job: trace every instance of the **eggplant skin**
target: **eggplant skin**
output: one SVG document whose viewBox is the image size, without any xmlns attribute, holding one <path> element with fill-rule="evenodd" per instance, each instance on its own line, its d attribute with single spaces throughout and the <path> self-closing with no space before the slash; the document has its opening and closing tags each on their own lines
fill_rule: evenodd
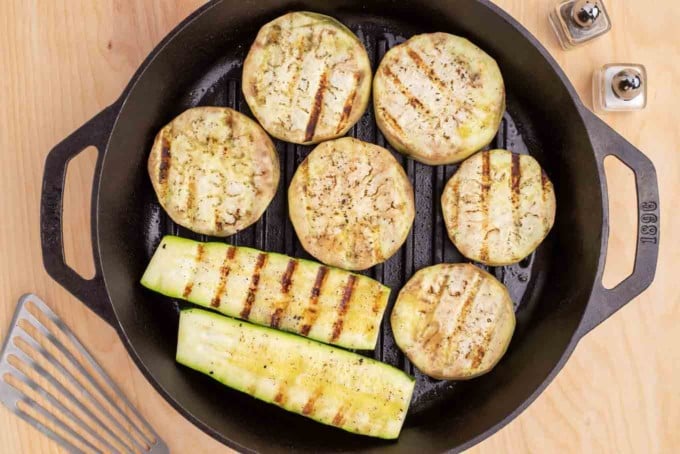
<svg viewBox="0 0 680 454">
<path fill-rule="evenodd" d="M 181 312 L 180 317 L 176 361 L 207 375 L 227 386 L 321 423 L 359 434 L 386 439 L 395 439 L 399 436 L 411 399 L 416 380 L 394 367 L 354 353 L 268 328 L 253 325 L 200 309 L 189 309 Z"/>
<path fill-rule="evenodd" d="M 380 63 L 373 82 L 373 101 L 377 124 L 389 143 L 396 149 L 414 159 L 429 165 L 437 165 L 457 163 L 489 144 L 497 133 L 505 108 L 505 91 L 503 79 L 498 65 L 490 56 L 466 39 L 446 33 L 431 33 L 417 35 L 388 51 Z"/>
<path fill-rule="evenodd" d="M 351 270 L 362 270 L 383 262 L 393 255 L 406 240 L 415 216 L 415 204 L 413 188 L 403 168 L 390 152 L 379 146 L 352 138 L 346 137 L 321 143 L 312 151 L 298 168 L 290 184 L 288 194 L 290 218 L 302 245 L 312 256 L 329 265 Z"/>
<path fill-rule="evenodd" d="M 553 185 L 537 161 L 531 156 L 512 153 L 506 150 L 497 149 L 478 153 L 464 161 L 445 186 L 441 199 L 443 215 L 449 237 L 460 252 L 467 258 L 491 266 L 499 266 L 517 263 L 532 253 L 546 237 L 554 224 L 556 209 L 556 199 Z"/>
<path fill-rule="evenodd" d="M 473 378 L 488 372 L 495 366 L 507 350 L 515 328 L 515 318 L 512 301 L 505 286 L 490 274 L 470 264 L 438 264 L 418 271 L 400 291 L 391 316 L 391 324 L 396 343 L 415 366 L 425 374 L 434 378 L 449 380 L 464 380 Z"/>
<path fill-rule="evenodd" d="M 226 237 L 244 229 L 259 219 L 275 195 L 280 178 L 279 159 L 273 143 L 266 133 L 255 121 L 232 109 L 219 107 L 198 107 L 185 111 L 160 130 L 155 139 L 148 160 L 148 173 L 160 204 L 174 222 L 197 233 L 214 236 Z"/>
<path fill-rule="evenodd" d="M 368 106 L 370 96 L 372 75 L 369 58 L 361 41 L 344 25 L 332 17 L 310 12 L 293 12 L 272 20 L 261 28 L 244 62 L 242 84 L 242 91 L 251 111 L 268 133 L 279 139 L 299 144 L 313 144 L 345 135 L 359 119 Z"/>
</svg>

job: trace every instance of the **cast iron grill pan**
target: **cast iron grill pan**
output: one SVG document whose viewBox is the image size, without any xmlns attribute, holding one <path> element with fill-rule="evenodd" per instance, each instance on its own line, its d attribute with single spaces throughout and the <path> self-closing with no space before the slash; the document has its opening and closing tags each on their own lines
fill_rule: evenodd
<svg viewBox="0 0 680 454">
<path fill-rule="evenodd" d="M 377 144 L 390 150 L 404 168 L 414 187 L 416 212 L 414 225 L 403 247 L 389 260 L 362 273 L 378 280 L 393 289 L 375 350 L 358 352 L 395 366 L 416 377 L 417 382 L 406 424 L 417 419 L 422 414 L 434 410 L 441 403 L 449 401 L 475 382 L 438 381 L 420 373 L 401 352 L 394 342 L 389 320 L 392 307 L 401 288 L 416 271 L 427 266 L 444 262 L 469 262 L 457 250 L 448 238 L 441 211 L 440 199 L 444 186 L 458 165 L 428 166 L 404 157 L 389 145 L 377 127 L 371 102 L 366 112 L 348 134 L 359 139 Z M 274 140 L 280 159 L 281 179 L 277 193 L 262 218 L 252 226 L 230 237 L 220 238 L 197 234 L 174 223 L 161 208 L 149 182 L 144 193 L 145 203 L 144 222 L 145 242 L 149 260 L 164 234 L 171 234 L 202 241 L 218 241 L 315 260 L 300 245 L 288 216 L 287 189 L 297 167 L 314 147 Z M 178 99 L 173 114 L 178 114 L 188 108 L 200 106 L 223 106 L 235 109 L 253 118 L 241 91 L 242 64 L 252 39 L 220 58 Z M 515 337 L 519 336 L 531 315 L 537 299 L 530 296 L 540 294 L 539 281 L 531 272 L 547 267 L 549 244 L 550 237 L 536 252 L 518 264 L 500 267 L 477 265 L 493 274 L 507 286 L 514 303 L 518 321 Z M 368 18 L 355 16 L 348 19 L 339 17 L 360 38 L 367 50 L 374 73 L 386 51 L 417 33 L 426 32 L 401 23 L 384 22 L 376 24 Z M 505 148 L 516 153 L 535 154 L 541 160 L 541 148 L 531 131 L 524 130 L 523 126 L 528 124 L 517 101 L 508 93 L 507 108 L 497 135 L 487 148 Z M 163 312 L 159 319 L 177 326 L 178 310 L 192 305 L 178 300 L 168 303 L 168 298 L 149 292 L 149 304 L 156 304 L 155 310 Z M 195 372 L 196 380 L 207 383 L 207 378 Z M 284 412 L 272 406 L 272 412 Z"/>
</svg>

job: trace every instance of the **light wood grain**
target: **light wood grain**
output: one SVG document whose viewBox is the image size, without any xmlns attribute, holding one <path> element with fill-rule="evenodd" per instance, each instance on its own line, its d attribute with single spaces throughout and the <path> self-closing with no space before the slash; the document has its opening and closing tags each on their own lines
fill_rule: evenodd
<svg viewBox="0 0 680 454">
<path fill-rule="evenodd" d="M 559 50 L 546 18 L 553 2 L 549 0 L 503 0 L 498 2 L 540 39 L 559 62 L 589 106 L 591 71 L 607 62 L 630 61 L 646 64 L 650 77 L 648 109 L 633 114 L 608 114 L 601 117 L 655 161 L 662 195 L 662 247 L 656 281 L 649 290 L 583 339 L 563 371 L 528 410 L 492 438 L 470 450 L 475 453 L 559 452 L 638 453 L 678 452 L 680 443 L 680 291 L 674 266 L 680 259 L 680 218 L 675 211 L 680 202 L 680 110 L 677 106 L 680 81 L 680 11 L 675 0 L 657 0 L 640 15 L 639 2 L 624 0 L 607 2 L 614 26 L 611 33 L 588 46 L 567 53 Z M 0 337 L 4 337 L 16 300 L 23 293 L 31 291 L 41 295 L 72 328 L 175 452 L 229 452 L 182 418 L 149 385 L 127 355 L 115 332 L 47 276 L 42 266 L 39 242 L 39 199 L 44 158 L 52 146 L 116 98 L 145 56 L 175 24 L 204 2 L 197 0 L 172 1 L 168 0 L 4 0 L 0 2 L 0 197 L 0 210 L 6 217 L 0 228 Z M 630 271 L 636 215 L 630 208 L 635 198 L 625 169 L 609 162 L 612 232 L 607 282 Z M 79 269 L 87 269 L 89 233 L 87 195 L 90 190 L 94 152 L 71 165 L 68 200 L 70 220 L 65 232 L 67 252 Z M 62 452 L 55 444 L 3 408 L 0 412 L 0 451 L 13 453 Z"/>
</svg>

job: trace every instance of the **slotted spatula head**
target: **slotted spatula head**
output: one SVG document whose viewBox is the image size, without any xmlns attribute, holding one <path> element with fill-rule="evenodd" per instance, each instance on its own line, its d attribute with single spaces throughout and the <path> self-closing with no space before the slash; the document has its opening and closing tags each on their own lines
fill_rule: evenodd
<svg viewBox="0 0 680 454">
<path fill-rule="evenodd" d="M 82 345 L 68 327 L 36 295 L 28 294 L 20 297 L 0 358 L 0 401 L 13 412 L 72 452 L 152 453 L 157 454 L 170 452 L 164 443 Z"/>
</svg>

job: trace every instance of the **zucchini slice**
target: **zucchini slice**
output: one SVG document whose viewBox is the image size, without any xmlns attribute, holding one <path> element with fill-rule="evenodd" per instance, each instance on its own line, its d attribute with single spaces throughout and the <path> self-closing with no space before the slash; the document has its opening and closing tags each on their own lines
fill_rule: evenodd
<svg viewBox="0 0 680 454">
<path fill-rule="evenodd" d="M 181 312 L 176 359 L 179 363 L 208 375 L 227 386 L 311 419 L 355 433 L 388 439 L 398 438 L 409 406 L 415 383 L 414 379 L 394 367 L 357 354 L 268 328 L 253 325 L 200 309 L 188 309 Z"/>
<path fill-rule="evenodd" d="M 221 243 L 203 243 L 173 236 L 165 236 L 153 256 L 141 280 L 142 285 L 164 295 L 185 300 L 204 307 L 209 307 L 227 315 L 307 336 L 313 339 L 354 349 L 369 350 L 375 348 L 380 325 L 390 293 L 389 288 L 370 278 L 309 261 L 243 247 L 236 247 Z"/>
</svg>

